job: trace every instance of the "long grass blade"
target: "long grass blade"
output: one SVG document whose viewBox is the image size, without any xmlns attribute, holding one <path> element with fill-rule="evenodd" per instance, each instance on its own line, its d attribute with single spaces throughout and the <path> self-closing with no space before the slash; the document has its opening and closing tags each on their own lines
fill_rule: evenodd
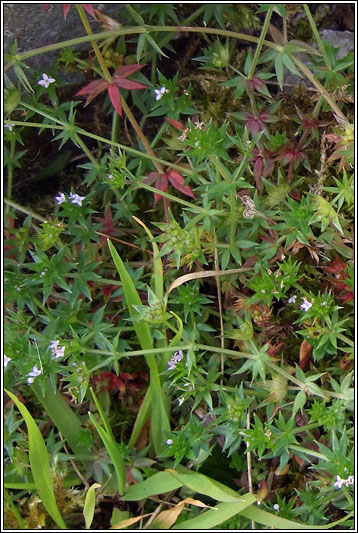
<svg viewBox="0 0 358 533">
<path fill-rule="evenodd" d="M 5 389 L 5 391 L 14 402 L 23 417 L 27 427 L 29 443 L 29 458 L 32 473 L 36 487 L 42 502 L 48 513 L 60 529 L 67 529 L 64 521 L 62 518 L 56 503 L 50 470 L 48 454 L 45 443 L 40 431 L 31 415 L 25 406 L 18 399 L 14 394 Z"/>
</svg>

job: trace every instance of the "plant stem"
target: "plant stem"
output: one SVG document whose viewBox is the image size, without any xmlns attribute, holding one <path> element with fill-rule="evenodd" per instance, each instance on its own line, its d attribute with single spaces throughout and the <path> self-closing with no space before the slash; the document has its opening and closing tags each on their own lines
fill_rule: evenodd
<svg viewBox="0 0 358 533">
<path fill-rule="evenodd" d="M 148 154 L 157 159 L 155 153 L 151 148 L 148 142 L 137 121 L 131 111 L 125 100 L 122 100 L 122 107 L 132 125 Z M 153 159 L 153 163 L 160 174 L 164 173 L 163 167 L 158 162 Z"/>
<path fill-rule="evenodd" d="M 13 171 L 13 166 L 12 162 L 14 159 L 15 154 L 16 140 L 11 138 L 10 151 L 9 157 L 8 176 L 7 195 L 9 199 L 11 199 L 12 193 Z M 10 207 L 7 205 L 6 211 L 6 215 L 8 215 Z"/>
<path fill-rule="evenodd" d="M 96 158 L 92 155 L 91 151 L 88 149 L 86 145 L 82 140 L 76 132 L 74 135 L 74 136 L 76 143 L 80 146 L 82 150 L 87 156 L 93 165 L 98 169 L 100 168 L 100 165 Z"/>
<path fill-rule="evenodd" d="M 268 28 L 270 21 L 272 15 L 273 7 L 270 7 L 267 12 L 263 27 L 261 32 L 252 63 L 250 69 L 249 73 L 247 77 L 250 81 L 254 75 L 254 74 L 261 51 Z"/>
<path fill-rule="evenodd" d="M 328 71 L 332 71 L 332 68 L 328 57 L 326 51 L 324 47 L 315 22 L 311 14 L 308 4 L 303 4 L 304 9 L 311 26 L 312 31 L 314 35 L 318 45 L 323 58 L 326 64 L 327 68 Z"/>
<path fill-rule="evenodd" d="M 113 81 L 112 77 L 104 61 L 103 57 L 97 44 L 95 40 L 90 40 L 91 44 L 95 53 L 99 64 L 102 70 L 104 76 L 106 80 L 110 83 L 114 82 Z M 86 31 L 87 35 L 93 35 L 93 33 L 86 16 L 84 10 L 80 4 L 76 4 L 77 9 L 84 27 Z"/>
</svg>

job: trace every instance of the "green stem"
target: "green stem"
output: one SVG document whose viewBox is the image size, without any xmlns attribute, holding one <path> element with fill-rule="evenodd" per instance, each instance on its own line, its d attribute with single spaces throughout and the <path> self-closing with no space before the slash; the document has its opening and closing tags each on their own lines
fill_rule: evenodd
<svg viewBox="0 0 358 533">
<path fill-rule="evenodd" d="M 290 55 L 290 56 L 299 68 L 306 76 L 318 90 L 321 95 L 323 96 L 334 112 L 334 113 L 344 120 L 347 120 L 344 114 L 334 101 L 326 89 L 322 85 L 314 76 L 301 60 L 297 59 L 294 55 Z"/>
<path fill-rule="evenodd" d="M 143 145 L 149 155 L 153 158 L 157 159 L 155 154 L 151 148 L 147 140 L 138 123 L 130 109 L 125 100 L 122 100 L 122 107 L 132 125 Z M 154 164 L 159 173 L 164 173 L 164 171 L 160 163 L 159 163 L 153 159 Z"/>
<path fill-rule="evenodd" d="M 323 58 L 327 67 L 328 71 L 332 71 L 332 68 L 329 59 L 327 55 L 320 36 L 315 22 L 311 14 L 308 4 L 303 4 L 304 9 L 311 26 L 312 31 L 314 35 L 318 45 Z"/>
<path fill-rule="evenodd" d="M 237 203 L 236 196 L 236 192 L 232 191 L 230 191 L 230 247 L 234 248 L 236 240 L 235 238 L 236 236 L 236 207 Z"/>
<path fill-rule="evenodd" d="M 104 77 L 109 83 L 113 83 L 112 77 L 104 61 L 103 57 L 97 44 L 95 40 L 90 40 L 92 46 L 96 56 L 99 64 L 102 70 Z M 93 33 L 86 16 L 84 10 L 80 4 L 76 4 L 76 7 L 80 16 L 83 25 L 86 31 L 87 35 L 93 35 Z"/>
<path fill-rule="evenodd" d="M 80 128 L 76 128 L 76 133 L 104 143 L 121 149 L 137 156 L 152 160 L 153 162 L 157 162 L 165 166 L 171 167 L 183 172 L 183 170 L 189 175 L 198 175 L 194 168 L 193 170 L 187 169 L 183 169 L 183 167 L 176 164 L 142 152 L 124 145 L 88 132 Z M 67 129 L 69 126 L 60 125 L 53 125 L 37 123 L 29 123 L 21 121 L 4 121 L 5 124 L 10 124 L 18 125 L 41 128 L 54 129 L 62 131 Z M 35 110 L 40 114 L 48 117 L 55 121 L 58 120 L 45 113 Z"/>
<path fill-rule="evenodd" d="M 14 159 L 15 154 L 16 140 L 11 138 L 10 151 L 9 157 L 8 176 L 7 195 L 9 199 L 11 199 L 12 193 L 13 172 L 13 166 L 12 162 Z M 6 214 L 10 213 L 9 212 L 9 206 L 7 206 L 6 210 Z"/>
<path fill-rule="evenodd" d="M 119 116 L 117 112 L 113 112 L 112 119 L 111 139 L 111 140 L 115 142 L 116 142 L 118 137 L 118 136 Z"/>
<path fill-rule="evenodd" d="M 263 27 L 261 32 L 252 63 L 250 69 L 249 73 L 247 77 L 250 81 L 254 75 L 257 64 L 261 51 L 268 28 L 272 14 L 273 10 L 273 7 L 270 7 L 267 12 Z"/>
<path fill-rule="evenodd" d="M 92 155 L 91 151 L 88 149 L 86 145 L 76 132 L 74 136 L 76 144 L 80 146 L 82 150 L 87 156 L 93 165 L 98 169 L 100 168 L 100 165 L 96 158 Z"/>
</svg>

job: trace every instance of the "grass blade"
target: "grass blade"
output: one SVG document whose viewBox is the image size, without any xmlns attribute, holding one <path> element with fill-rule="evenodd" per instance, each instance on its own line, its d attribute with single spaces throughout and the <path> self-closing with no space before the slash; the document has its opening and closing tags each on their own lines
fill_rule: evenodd
<svg viewBox="0 0 358 533">
<path fill-rule="evenodd" d="M 44 506 L 51 517 L 60 529 L 67 529 L 65 523 L 62 518 L 56 503 L 50 471 L 48 454 L 43 437 L 34 420 L 28 410 L 18 399 L 14 394 L 5 389 L 5 391 L 17 406 L 27 426 L 29 443 L 29 458 L 32 473 L 37 490 Z"/>
<path fill-rule="evenodd" d="M 165 402 L 163 396 L 157 363 L 154 354 L 144 356 L 150 370 L 151 410 L 151 430 L 154 447 L 157 455 L 161 453 L 165 445 L 166 436 L 170 431 L 170 425 L 168 415 L 165 408 Z M 131 278 L 126 270 L 122 261 L 119 255 L 111 242 L 107 240 L 110 251 L 122 282 L 125 297 L 131 317 L 137 316 L 133 305 L 141 305 L 141 301 Z M 153 343 L 148 323 L 143 320 L 138 321 L 134 321 L 133 325 L 140 344 L 143 350 L 148 350 L 153 349 Z"/>
<path fill-rule="evenodd" d="M 190 529 L 194 530 L 199 529 L 208 530 L 214 527 L 240 513 L 245 509 L 253 504 L 256 500 L 255 496 L 249 493 L 241 497 L 244 501 L 240 502 L 221 503 L 215 506 L 215 509 L 211 509 L 192 519 L 180 523 L 176 526 L 174 525 L 172 529 Z"/>
</svg>

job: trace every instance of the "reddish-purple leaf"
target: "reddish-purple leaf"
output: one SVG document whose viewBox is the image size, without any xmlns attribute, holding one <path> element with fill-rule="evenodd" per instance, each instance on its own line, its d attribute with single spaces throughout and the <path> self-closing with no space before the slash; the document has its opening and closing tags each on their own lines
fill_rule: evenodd
<svg viewBox="0 0 358 533">
<path fill-rule="evenodd" d="M 99 79 L 91 82 L 76 93 L 76 96 L 80 96 L 88 94 L 89 95 L 85 103 L 84 107 L 85 107 L 97 96 L 102 92 L 107 89 L 108 85 L 107 81 L 103 79 Z"/>
<path fill-rule="evenodd" d="M 158 178 L 156 179 L 155 186 L 158 189 L 164 192 L 166 192 L 168 186 L 168 182 L 167 175 L 165 174 L 158 174 Z M 154 195 L 154 206 L 163 198 L 160 194 L 156 193 Z"/>
<path fill-rule="evenodd" d="M 125 89 L 132 90 L 137 90 L 147 88 L 147 86 L 135 81 L 119 78 L 114 78 L 114 82 L 116 85 Z"/>
<path fill-rule="evenodd" d="M 133 64 L 135 65 L 125 65 L 116 70 L 113 76 L 114 80 L 114 82 L 116 77 L 121 78 L 126 78 L 130 75 L 146 66 L 146 64 L 141 65 L 137 64 Z"/>
<path fill-rule="evenodd" d="M 108 93 L 111 101 L 114 107 L 118 114 L 122 117 L 122 110 L 120 93 L 116 85 L 114 83 L 108 85 Z"/>
<path fill-rule="evenodd" d="M 89 14 L 95 19 L 96 19 L 96 16 L 93 5 L 91 4 L 81 4 L 82 6 L 86 11 Z"/>
<path fill-rule="evenodd" d="M 194 199 L 195 199 L 195 196 L 189 185 L 184 185 L 185 180 L 183 176 L 173 169 L 170 169 L 167 173 L 168 178 L 173 187 L 184 194 Z"/>
<path fill-rule="evenodd" d="M 65 21 L 66 20 L 69 10 L 71 6 L 71 4 L 62 4 L 62 8 Z"/>
<path fill-rule="evenodd" d="M 185 126 L 181 123 L 172 119 L 168 118 L 166 118 L 166 119 L 172 126 L 181 131 L 183 131 L 185 130 Z"/>
</svg>

